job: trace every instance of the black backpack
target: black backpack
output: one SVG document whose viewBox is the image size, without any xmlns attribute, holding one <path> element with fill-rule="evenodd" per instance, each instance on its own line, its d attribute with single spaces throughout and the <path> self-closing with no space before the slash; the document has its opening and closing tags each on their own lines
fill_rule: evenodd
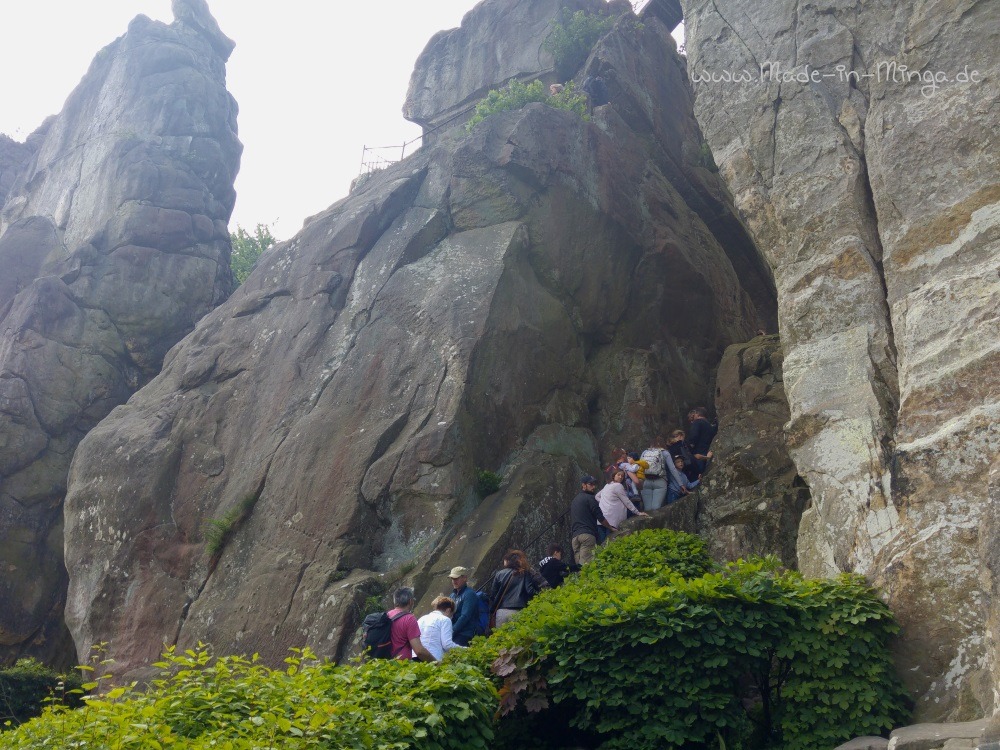
<svg viewBox="0 0 1000 750">
<path fill-rule="evenodd" d="M 392 658 L 391 628 L 393 623 L 408 612 L 403 611 L 390 619 L 387 612 L 373 613 L 366 616 L 362 624 L 363 636 L 363 654 L 369 658 Z"/>
</svg>

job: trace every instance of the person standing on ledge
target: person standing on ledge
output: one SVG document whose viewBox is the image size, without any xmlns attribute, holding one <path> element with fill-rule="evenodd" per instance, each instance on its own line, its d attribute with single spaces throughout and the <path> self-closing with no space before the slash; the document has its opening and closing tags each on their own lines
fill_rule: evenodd
<svg viewBox="0 0 1000 750">
<path fill-rule="evenodd" d="M 595 497 L 597 480 L 589 474 L 581 478 L 581 490 L 571 502 L 570 508 L 571 540 L 574 559 L 577 564 L 584 565 L 593 560 L 597 543 L 598 524 L 612 531 L 618 531 L 605 518 Z"/>
<path fill-rule="evenodd" d="M 455 643 L 461 646 L 467 646 L 476 633 L 479 616 L 479 607 L 477 595 L 467 585 L 469 569 L 461 566 L 454 566 L 449 574 L 453 587 L 451 598 L 455 605 L 453 620 L 453 638 Z"/>
<path fill-rule="evenodd" d="M 716 429 L 708 420 L 708 410 L 704 407 L 695 407 L 689 413 L 688 418 L 690 423 L 686 440 L 688 446 L 691 451 L 700 474 L 706 470 L 708 462 L 712 457 L 710 446 L 716 434 Z"/>
</svg>

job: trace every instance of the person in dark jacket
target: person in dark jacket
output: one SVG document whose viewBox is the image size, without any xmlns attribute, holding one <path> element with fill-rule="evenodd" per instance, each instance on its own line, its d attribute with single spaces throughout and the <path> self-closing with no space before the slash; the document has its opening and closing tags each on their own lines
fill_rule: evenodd
<svg viewBox="0 0 1000 750">
<path fill-rule="evenodd" d="M 700 473 L 704 472 L 711 457 L 710 446 L 716 434 L 716 429 L 707 419 L 708 411 L 703 407 L 696 407 L 689 412 L 688 418 L 690 423 L 686 441 Z"/>
<path fill-rule="evenodd" d="M 593 560 L 597 543 L 598 525 L 601 525 L 612 531 L 618 531 L 606 521 L 595 497 L 597 480 L 592 475 L 585 475 L 581 481 L 582 489 L 571 502 L 570 509 L 571 540 L 575 562 L 581 565 L 586 564 Z"/>
<path fill-rule="evenodd" d="M 490 597 L 491 611 L 495 613 L 495 624 L 498 628 L 514 616 L 527 605 L 531 598 L 541 590 L 551 588 L 545 578 L 531 568 L 524 553 L 519 550 L 511 550 L 504 556 L 504 568 L 495 574 L 492 583 Z"/>
<path fill-rule="evenodd" d="M 539 571 L 552 588 L 559 587 L 570 573 L 579 571 L 581 566 L 568 564 L 562 561 L 564 550 L 560 544 L 555 543 L 548 545 L 547 556 L 539 562 Z"/>
<path fill-rule="evenodd" d="M 478 599 L 474 591 L 467 586 L 469 569 L 461 566 L 457 566 L 452 568 L 449 574 L 453 587 L 453 591 L 450 597 L 455 604 L 452 629 L 453 629 L 453 641 L 461 646 L 467 646 L 470 640 L 475 636 L 479 620 L 479 606 Z"/>
</svg>

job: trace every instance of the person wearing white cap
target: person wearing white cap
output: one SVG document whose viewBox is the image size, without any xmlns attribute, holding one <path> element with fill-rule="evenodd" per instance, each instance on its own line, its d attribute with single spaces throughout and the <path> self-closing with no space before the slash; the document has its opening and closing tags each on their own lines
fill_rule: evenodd
<svg viewBox="0 0 1000 750">
<path fill-rule="evenodd" d="M 461 646 L 467 646 L 470 640 L 475 636 L 479 618 L 479 607 L 478 600 L 475 594 L 467 585 L 469 569 L 461 566 L 454 566 L 449 574 L 453 587 L 451 598 L 455 604 L 452 627 L 454 642 Z"/>
</svg>

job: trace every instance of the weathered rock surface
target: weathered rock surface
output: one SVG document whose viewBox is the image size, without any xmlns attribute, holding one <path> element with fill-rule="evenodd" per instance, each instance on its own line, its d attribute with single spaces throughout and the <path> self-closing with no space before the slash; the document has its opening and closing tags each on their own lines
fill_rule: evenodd
<svg viewBox="0 0 1000 750">
<path fill-rule="evenodd" d="M 158 372 L 165 353 L 230 292 L 228 221 L 234 202 L 233 184 L 241 148 L 236 136 L 236 105 L 225 89 L 225 61 L 231 48 L 208 15 L 203 0 L 177 1 L 174 5 L 184 18 L 168 26 L 139 15 L 126 34 L 101 51 L 58 117 L 52 118 L 22 145 L 0 137 L 0 196 L 7 196 L 0 216 L 0 478 L 0 660 L 25 652 L 56 661 L 73 658 L 62 617 L 67 575 L 63 564 L 62 505 L 71 456 L 84 434 Z"/>
<path fill-rule="evenodd" d="M 994 51 L 1000 43 L 1000 4 L 984 0 L 908 4 L 843 2 L 803 4 L 790 0 L 764 4 L 735 0 L 684 0 L 689 66 L 697 88 L 697 114 L 736 202 L 776 274 L 792 458 L 812 491 L 813 504 L 803 516 L 797 547 L 801 570 L 811 575 L 854 569 L 881 585 L 904 628 L 899 653 L 901 671 L 918 700 L 918 716 L 928 719 L 980 717 L 998 703 L 998 606 L 996 495 L 987 478 L 1000 450 L 1000 367 L 998 249 L 1000 232 L 1000 153 L 996 148 L 1000 71 Z M 746 70 L 748 82 L 725 81 L 724 75 Z"/>
<path fill-rule="evenodd" d="M 123 673 L 156 656 L 163 643 L 211 642 L 222 651 L 256 652 L 278 663 L 288 647 L 308 643 L 327 656 L 348 648 L 364 598 L 401 579 L 426 589 L 448 587 L 441 573 L 456 561 L 487 573 L 498 550 L 542 533 L 560 534 L 559 522 L 583 469 L 595 471 L 598 452 L 615 443 L 636 441 L 710 396 L 712 374 L 726 346 L 773 322 L 774 298 L 766 269 L 747 237 L 723 248 L 716 235 L 741 227 L 716 176 L 696 164 L 700 135 L 691 113 L 691 90 L 667 29 L 653 18 L 641 27 L 623 20 L 591 59 L 606 72 L 614 100 L 589 122 L 539 104 L 494 116 L 467 134 L 460 128 L 357 187 L 351 196 L 310 220 L 299 235 L 266 254 L 246 283 L 167 356 L 163 372 L 86 436 L 73 460 L 66 514 L 67 564 L 71 573 L 67 618 L 79 649 L 107 639 Z M 481 504 L 473 489 L 477 467 L 503 472 L 502 491 Z M 225 518 L 228 532 L 216 549 L 206 549 L 205 523 Z M 516 27 L 492 25 L 496 37 L 517 33 Z"/>
<path fill-rule="evenodd" d="M 914 725 L 893 730 L 888 743 L 888 750 L 961 750 L 965 748 L 971 750 L 976 747 L 977 743 L 988 723 L 988 719 L 968 722 L 932 724 L 932 723 Z"/>
<path fill-rule="evenodd" d="M 886 750 L 888 746 L 888 740 L 880 737 L 865 736 L 867 737 L 859 737 L 837 746 L 834 750 Z"/>
<path fill-rule="evenodd" d="M 801 516 L 809 501 L 809 490 L 797 472 L 786 447 L 783 428 L 790 416 L 783 386 L 783 356 L 778 335 L 756 337 L 748 343 L 730 346 L 725 352 L 717 374 L 715 401 L 719 430 L 712 447 L 715 458 L 699 492 L 701 500 L 698 516 L 698 532 L 705 537 L 714 557 L 721 562 L 751 555 L 776 555 L 789 568 L 797 567 L 796 538 Z"/>
<path fill-rule="evenodd" d="M 439 126 L 477 103 L 489 90 L 512 79 L 529 80 L 553 70 L 553 57 L 542 47 L 563 7 L 569 12 L 582 10 L 592 13 L 607 12 L 605 0 L 487 0 L 477 5 L 465 15 L 459 28 L 439 32 L 429 42 L 417 61 L 403 108 L 403 116 L 428 130 Z"/>
</svg>

